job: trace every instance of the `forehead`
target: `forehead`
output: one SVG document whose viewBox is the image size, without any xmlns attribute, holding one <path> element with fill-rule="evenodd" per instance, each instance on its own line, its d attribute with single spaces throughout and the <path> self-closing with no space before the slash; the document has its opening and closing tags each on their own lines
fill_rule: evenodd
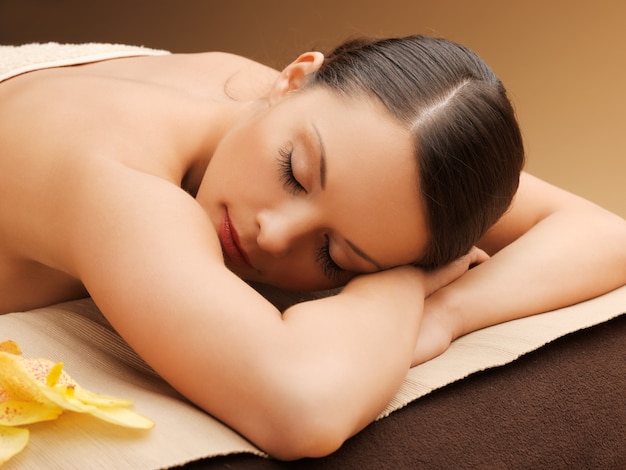
<svg viewBox="0 0 626 470">
<path fill-rule="evenodd" d="M 325 154 L 327 182 L 322 201 L 330 217 L 330 224 L 344 239 L 348 240 L 385 267 L 408 263 L 419 259 L 426 248 L 427 234 L 423 207 L 420 194 L 414 142 L 409 130 L 390 115 L 381 103 L 367 98 L 352 98 L 338 97 L 335 93 L 325 92 L 309 97 L 317 104 L 306 119 L 316 130 Z"/>
</svg>

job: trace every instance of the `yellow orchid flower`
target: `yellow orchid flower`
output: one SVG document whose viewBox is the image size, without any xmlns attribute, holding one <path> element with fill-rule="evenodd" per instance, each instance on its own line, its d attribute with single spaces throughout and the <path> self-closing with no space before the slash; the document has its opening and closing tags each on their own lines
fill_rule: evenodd
<svg viewBox="0 0 626 470">
<path fill-rule="evenodd" d="M 40 358 L 23 358 L 19 346 L 13 341 L 0 342 L 0 465 L 25 447 L 28 440 L 28 430 L 13 427 L 55 419 L 64 411 L 70 411 L 90 414 L 102 420 L 122 426 L 141 429 L 150 429 L 155 425 L 151 420 L 129 409 L 132 404 L 131 400 L 121 399 L 89 391 L 79 386 L 63 369 L 63 364 Z"/>
</svg>

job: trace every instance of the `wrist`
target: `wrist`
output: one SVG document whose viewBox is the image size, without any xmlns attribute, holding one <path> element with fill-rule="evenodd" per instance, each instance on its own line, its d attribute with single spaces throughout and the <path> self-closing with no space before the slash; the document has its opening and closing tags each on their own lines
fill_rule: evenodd
<svg viewBox="0 0 626 470">
<path fill-rule="evenodd" d="M 465 334 L 462 322 L 462 307 L 454 291 L 451 287 L 445 287 L 435 292 L 425 300 L 425 312 L 436 315 L 441 323 L 449 333 L 452 341 Z"/>
</svg>

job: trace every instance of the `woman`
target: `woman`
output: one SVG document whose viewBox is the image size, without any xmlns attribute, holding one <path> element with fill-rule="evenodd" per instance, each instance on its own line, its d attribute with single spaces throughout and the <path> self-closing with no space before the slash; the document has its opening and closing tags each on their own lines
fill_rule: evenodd
<svg viewBox="0 0 626 470">
<path fill-rule="evenodd" d="M 0 84 L 0 230 L 0 312 L 15 311 L 91 295 L 106 317 L 131 346 L 181 393 L 276 457 L 285 459 L 328 454 L 375 418 L 396 391 L 409 366 L 439 354 L 459 335 L 488 325 L 566 305 L 603 293 L 626 282 L 626 224 L 619 217 L 521 172 L 523 156 L 521 139 L 511 106 L 499 81 L 480 59 L 463 47 L 444 40 L 418 37 L 346 43 L 326 58 L 318 52 L 305 53 L 279 73 L 241 57 L 218 53 L 127 58 L 28 73 Z M 282 313 L 243 281 L 293 290 L 321 290 L 346 285 L 338 295 L 292 305 Z"/>
</svg>

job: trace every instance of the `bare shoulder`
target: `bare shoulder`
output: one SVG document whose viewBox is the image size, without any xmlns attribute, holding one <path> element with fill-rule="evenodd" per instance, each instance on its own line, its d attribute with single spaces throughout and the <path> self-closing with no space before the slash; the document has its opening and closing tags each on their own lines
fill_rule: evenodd
<svg viewBox="0 0 626 470">
<path fill-rule="evenodd" d="M 502 217 L 485 235 L 478 245 L 490 253 L 495 253 L 527 232 L 538 223 L 554 213 L 563 210 L 584 210 L 605 211 L 597 206 L 581 197 L 528 173 L 522 172 L 518 190 L 509 209 Z"/>
<path fill-rule="evenodd" d="M 223 52 L 202 52 L 200 53 L 178 53 L 167 55 L 134 57 L 103 61 L 79 66 L 87 73 L 103 75 L 159 85 L 201 98 L 223 96 L 225 92 L 230 97 L 241 99 L 256 98 L 260 94 L 265 93 L 267 88 L 276 77 L 277 71 L 254 60 L 235 54 Z"/>
<path fill-rule="evenodd" d="M 274 69 L 258 62 L 235 54 L 220 52 L 208 52 L 210 53 L 187 54 L 175 54 L 169 58 L 173 61 L 180 61 L 182 66 L 178 69 L 190 74 L 193 70 L 193 76 L 204 81 L 211 80 L 217 80 L 219 85 L 229 97 L 240 100 L 255 99 L 266 94 L 273 81 L 276 79 L 278 72 Z"/>
<path fill-rule="evenodd" d="M 111 199 L 117 191 L 122 191 L 124 182 L 135 175 L 138 189 L 141 172 L 159 179 L 184 192 L 170 183 L 181 180 L 188 165 L 184 157 L 192 152 L 185 145 L 194 145 L 202 136 L 176 131 L 175 121 L 192 123 L 201 117 L 196 111 L 202 105 L 179 91 L 158 84 L 124 79 L 124 68 L 98 69 L 70 67 L 38 71 L 0 85 L 0 227 L 3 243 L 0 249 L 0 260 L 15 259 L 38 263 L 52 269 L 76 276 L 72 263 L 73 249 L 91 243 L 87 237 L 72 245 L 70 235 L 86 224 L 94 223 L 96 205 L 92 195 L 97 181 L 93 175 L 107 176 L 107 186 L 99 189 L 99 197 Z M 112 214 L 124 212 L 124 205 L 109 208 Z M 1 275 L 10 277 L 11 273 L 3 262 Z"/>
</svg>

